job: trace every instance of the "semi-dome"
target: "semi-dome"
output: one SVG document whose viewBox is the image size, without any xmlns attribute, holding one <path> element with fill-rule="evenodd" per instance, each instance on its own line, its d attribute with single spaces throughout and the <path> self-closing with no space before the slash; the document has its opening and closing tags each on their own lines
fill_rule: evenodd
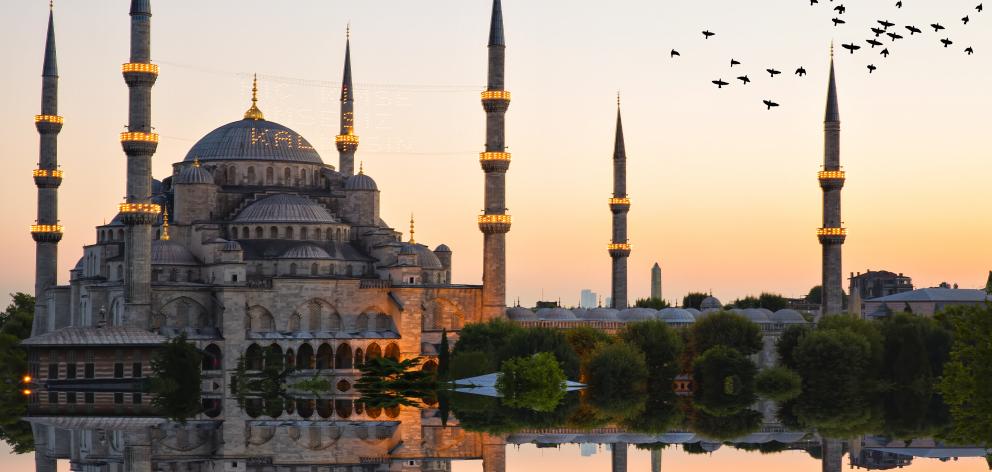
<svg viewBox="0 0 992 472">
<path fill-rule="evenodd" d="M 538 319 L 535 313 L 529 309 L 522 307 L 512 307 L 507 310 L 507 315 L 510 320 L 517 321 L 533 321 Z"/>
<path fill-rule="evenodd" d="M 627 322 L 646 321 L 655 319 L 657 311 L 646 308 L 629 308 L 621 311 L 617 316 L 619 320 Z"/>
<path fill-rule="evenodd" d="M 284 253 L 280 258 L 287 259 L 331 259 L 331 256 L 324 249 L 312 244 L 305 244 L 297 246 L 291 248 Z"/>
<path fill-rule="evenodd" d="M 153 265 L 199 265 L 198 261 L 192 253 L 184 246 L 176 242 L 169 240 L 154 240 L 151 246 L 151 261 Z"/>
<path fill-rule="evenodd" d="M 174 183 L 177 184 L 214 184 L 215 182 L 212 174 L 202 167 L 197 164 L 184 167 L 175 178 Z"/>
<path fill-rule="evenodd" d="M 589 310 L 586 314 L 586 319 L 593 320 L 616 320 L 618 315 L 619 311 L 611 308 L 606 308 L 601 307 Z"/>
<path fill-rule="evenodd" d="M 790 309 L 783 309 L 776 312 L 772 315 L 772 320 L 778 323 L 788 324 L 797 323 L 806 323 L 806 320 L 798 311 Z"/>
<path fill-rule="evenodd" d="M 252 203 L 238 214 L 234 221 L 236 223 L 296 223 L 325 224 L 338 222 L 325 207 L 310 199 L 299 195 L 283 194 L 277 194 L 260 199 Z"/>
<path fill-rule="evenodd" d="M 199 140 L 188 152 L 184 161 L 193 162 L 198 159 L 202 161 L 243 160 L 264 161 L 275 161 L 317 164 L 323 164 L 319 155 L 310 143 L 296 132 L 280 124 L 265 120 L 246 119 L 226 124 L 212 131 Z"/>
<path fill-rule="evenodd" d="M 449 253 L 452 252 L 450 248 L 445 244 L 441 244 L 434 249 L 434 252 L 445 252 Z"/>
<path fill-rule="evenodd" d="M 575 315 L 570 311 L 566 309 L 558 307 L 559 308 L 543 308 L 538 310 L 536 314 L 539 319 L 544 320 L 552 320 L 561 321 L 576 320 Z"/>
<path fill-rule="evenodd" d="M 360 173 L 350 176 L 346 179 L 344 188 L 347 190 L 359 190 L 374 191 L 378 190 L 375 181 L 369 176 L 361 172 Z"/>
<path fill-rule="evenodd" d="M 710 309 L 722 309 L 722 304 L 719 299 L 712 296 L 709 296 L 702 300 L 700 306 L 700 310 L 704 311 Z"/>
<path fill-rule="evenodd" d="M 236 241 L 227 241 L 222 248 L 223 251 L 233 252 L 234 251 L 239 251 L 243 250 L 241 245 Z"/>
</svg>

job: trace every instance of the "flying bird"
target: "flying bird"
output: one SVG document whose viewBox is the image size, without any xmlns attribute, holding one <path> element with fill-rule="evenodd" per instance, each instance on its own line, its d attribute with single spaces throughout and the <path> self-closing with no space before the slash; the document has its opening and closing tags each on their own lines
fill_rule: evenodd
<svg viewBox="0 0 992 472">
<path fill-rule="evenodd" d="M 704 35 L 704 39 L 709 39 L 709 37 L 713 36 L 716 34 L 707 30 L 705 30 L 701 33 Z"/>
<path fill-rule="evenodd" d="M 966 17 L 962 18 L 963 23 L 966 25 L 968 24 L 970 20 L 969 16 L 964 16 Z"/>
<path fill-rule="evenodd" d="M 731 59 L 730 66 L 731 67 L 736 66 L 734 65 L 739 65 L 742 64 L 738 61 L 734 59 Z"/>
<path fill-rule="evenodd" d="M 717 88 L 721 88 L 724 86 L 730 85 L 726 82 L 722 81 L 722 79 L 718 79 L 720 80 L 715 80 L 711 82 L 719 87 Z"/>
<path fill-rule="evenodd" d="M 934 27 L 935 32 L 939 32 L 939 31 L 944 29 L 946 28 L 938 23 L 935 23 L 930 25 L 933 29 Z"/>
<path fill-rule="evenodd" d="M 890 27 L 895 26 L 895 24 L 888 21 L 882 20 L 877 20 L 877 22 L 887 30 Z"/>
<path fill-rule="evenodd" d="M 888 57 L 890 53 L 888 49 L 886 48 L 881 51 L 880 54 L 887 58 Z"/>
<path fill-rule="evenodd" d="M 883 43 L 874 39 L 870 39 L 866 41 L 866 42 L 872 46 L 873 49 L 876 46 L 881 46 L 884 44 Z"/>
<path fill-rule="evenodd" d="M 670 55 L 671 58 L 673 58 L 677 56 L 681 56 L 679 52 L 677 50 L 673 49 L 672 48 Z"/>
<path fill-rule="evenodd" d="M 803 67 L 799 67 L 795 72 L 795 75 L 799 75 L 801 77 L 806 75 L 808 73 L 807 72 Z"/>
<path fill-rule="evenodd" d="M 861 48 L 861 46 L 856 45 L 852 43 L 853 44 L 842 44 L 842 47 L 849 50 L 852 54 Z"/>
<path fill-rule="evenodd" d="M 779 107 L 779 104 L 774 102 L 770 100 L 763 100 L 763 102 L 767 107 L 768 110 L 770 110 L 774 107 Z"/>
<path fill-rule="evenodd" d="M 811 6 L 819 2 L 817 1 L 819 0 L 810 0 L 810 4 Z"/>
<path fill-rule="evenodd" d="M 922 31 L 918 28 L 914 26 L 906 26 L 905 28 L 910 31 L 911 36 L 912 35 L 918 33 L 922 33 Z"/>
<path fill-rule="evenodd" d="M 834 6 L 834 10 L 838 12 L 838 14 L 844 14 L 846 11 L 846 9 L 844 5 L 842 4 L 835 7 Z"/>
<path fill-rule="evenodd" d="M 900 35 L 896 33 L 887 33 L 887 37 L 888 35 L 893 41 L 893 42 L 898 39 L 903 39 L 903 36 Z"/>
<path fill-rule="evenodd" d="M 946 48 L 953 44 L 953 40 L 952 42 L 950 39 L 944 38 L 946 39 L 941 39 L 940 42 L 943 43 L 944 47 Z"/>
<path fill-rule="evenodd" d="M 969 56 L 975 53 L 972 47 L 969 47 L 965 49 L 965 51 Z"/>
<path fill-rule="evenodd" d="M 780 71 L 773 69 L 766 69 L 767 72 L 771 74 L 769 75 L 773 78 L 777 75 L 782 73 Z"/>
<path fill-rule="evenodd" d="M 871 64 L 867 66 L 870 75 L 872 73 L 878 68 L 872 64 Z"/>
<path fill-rule="evenodd" d="M 746 76 L 737 77 L 737 79 L 742 81 L 743 85 L 745 85 L 751 82 L 751 80 L 745 75 Z"/>
<path fill-rule="evenodd" d="M 979 12 L 982 12 L 983 10 L 983 4 L 980 4 L 976 6 L 976 10 Z"/>
<path fill-rule="evenodd" d="M 871 30 L 875 35 L 875 37 L 878 37 L 886 31 L 884 29 L 872 27 Z"/>
<path fill-rule="evenodd" d="M 903 3 L 901 0 L 896 2 L 896 7 L 898 8 L 902 8 L 903 4 Z"/>
<path fill-rule="evenodd" d="M 839 24 L 843 24 L 847 23 L 845 21 L 838 18 L 833 18 L 831 21 L 833 22 L 835 27 L 839 25 Z"/>
</svg>

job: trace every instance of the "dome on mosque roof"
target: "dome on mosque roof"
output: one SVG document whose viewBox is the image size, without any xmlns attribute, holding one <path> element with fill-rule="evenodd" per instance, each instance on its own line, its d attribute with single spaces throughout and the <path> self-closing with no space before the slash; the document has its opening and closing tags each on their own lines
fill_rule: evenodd
<svg viewBox="0 0 992 472">
<path fill-rule="evenodd" d="M 198 261 L 192 253 L 184 246 L 176 242 L 169 240 L 154 240 L 151 246 L 151 261 L 153 265 L 199 265 Z"/>
<path fill-rule="evenodd" d="M 78 260 L 73 269 L 74 270 L 81 270 L 85 268 L 85 255 Z"/>
<path fill-rule="evenodd" d="M 571 310 L 573 314 L 578 319 L 584 319 L 586 315 L 587 317 L 587 312 L 590 311 L 586 308 L 579 307 L 577 308 L 572 308 Z"/>
<path fill-rule="evenodd" d="M 224 245 L 222 249 L 224 251 L 241 251 L 242 249 L 241 245 L 236 241 L 227 241 Z"/>
<path fill-rule="evenodd" d="M 739 314 L 747 318 L 751 321 L 755 323 L 768 323 L 771 321 L 768 316 L 763 310 L 754 308 L 741 310 L 737 309 L 733 310 Z"/>
<path fill-rule="evenodd" d="M 687 310 L 678 308 L 666 308 L 659 312 L 662 320 L 668 323 L 691 323 L 695 322 L 695 318 L 692 313 Z"/>
<path fill-rule="evenodd" d="M 373 191 L 378 190 L 375 181 L 369 176 L 361 172 L 360 173 L 350 176 L 346 179 L 344 189 L 347 190 L 360 190 Z"/>
<path fill-rule="evenodd" d="M 700 442 L 699 445 L 702 450 L 709 452 L 713 452 L 721 448 L 721 444 L 717 442 Z"/>
<path fill-rule="evenodd" d="M 244 119 L 229 123 L 213 130 L 202 138 L 189 150 L 184 161 L 193 162 L 198 159 L 202 161 L 239 160 L 275 161 L 317 164 L 323 164 L 319 155 L 310 143 L 296 132 L 280 124 L 260 119 Z"/>
<path fill-rule="evenodd" d="M 693 308 L 682 308 L 686 311 L 695 317 L 701 313 L 700 310 Z"/>
<path fill-rule="evenodd" d="M 284 259 L 331 259 L 331 256 L 323 248 L 310 244 L 305 244 L 293 247 L 286 251 L 281 257 Z"/>
<path fill-rule="evenodd" d="M 558 307 L 559 308 L 543 308 L 538 310 L 536 314 L 539 319 L 544 320 L 573 320 L 577 319 L 573 313 L 566 309 Z"/>
<path fill-rule="evenodd" d="M 576 316 L 581 319 L 588 320 L 604 320 L 602 321 L 616 320 L 618 311 L 613 309 L 601 307 L 587 310 L 583 313 L 576 313 Z"/>
<path fill-rule="evenodd" d="M 637 321 L 643 321 L 652 320 L 656 318 L 657 311 L 649 308 L 627 308 L 627 309 L 620 311 L 617 317 L 619 320 L 628 322 Z"/>
<path fill-rule="evenodd" d="M 434 249 L 434 252 L 452 252 L 450 248 L 445 244 L 441 244 Z"/>
<path fill-rule="evenodd" d="M 722 309 L 722 304 L 719 299 L 712 296 L 709 296 L 702 300 L 700 306 L 700 310 L 704 311 L 708 309 Z"/>
<path fill-rule="evenodd" d="M 197 164 L 195 164 L 182 168 L 174 181 L 175 184 L 214 184 L 215 182 L 212 174 L 202 167 Z"/>
<path fill-rule="evenodd" d="M 537 317 L 535 313 L 529 309 L 522 307 L 512 307 L 507 310 L 507 315 L 511 320 L 516 321 L 528 321 L 537 320 Z"/>
<path fill-rule="evenodd" d="M 790 309 L 783 309 L 774 313 L 771 318 L 775 322 L 786 324 L 793 323 L 807 323 L 806 319 L 798 311 Z"/>
<path fill-rule="evenodd" d="M 417 253 L 416 249 L 414 248 L 415 244 L 404 244 L 400 250 L 400 254 L 405 255 L 416 255 Z"/>
<path fill-rule="evenodd" d="M 338 222 L 325 207 L 310 199 L 299 195 L 283 194 L 277 194 L 260 199 L 252 203 L 240 212 L 233 221 L 239 223 L 272 223 L 281 222 L 318 224 L 333 223 Z"/>
</svg>

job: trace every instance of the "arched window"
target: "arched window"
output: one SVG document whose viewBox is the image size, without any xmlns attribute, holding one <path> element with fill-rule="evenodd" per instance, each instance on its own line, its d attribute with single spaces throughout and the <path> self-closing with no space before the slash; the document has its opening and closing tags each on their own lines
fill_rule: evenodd
<svg viewBox="0 0 992 472">
<path fill-rule="evenodd" d="M 300 230 L 300 238 L 301 240 L 305 240 L 309 239 L 308 236 L 308 228 L 303 226 Z"/>
<path fill-rule="evenodd" d="M 266 169 L 266 175 L 265 182 L 268 186 L 273 184 L 274 176 L 274 170 L 271 166 Z"/>
<path fill-rule="evenodd" d="M 314 412 L 314 400 L 296 400 L 296 409 L 300 417 L 304 418 L 308 418 L 312 416 Z"/>
<path fill-rule="evenodd" d="M 327 228 L 326 231 L 326 240 L 330 241 L 334 239 L 334 230 L 331 228 Z"/>
<path fill-rule="evenodd" d="M 265 350 L 264 361 L 265 368 L 274 368 L 281 371 L 284 366 L 284 361 L 282 348 L 277 344 L 273 343 Z"/>
<path fill-rule="evenodd" d="M 291 263 L 290 266 L 290 274 L 291 276 L 295 276 L 297 273 L 297 264 L 295 263 Z"/>
<path fill-rule="evenodd" d="M 316 368 L 320 370 L 324 370 L 332 368 L 333 364 L 333 350 L 329 344 L 323 343 L 319 348 L 317 352 L 316 364 Z"/>
<path fill-rule="evenodd" d="M 315 366 L 315 361 L 313 348 L 309 344 L 305 343 L 298 350 L 296 359 L 297 369 L 303 370 L 308 369 L 313 369 Z"/>
<path fill-rule="evenodd" d="M 287 227 L 286 228 L 286 239 L 294 239 L 294 231 L 293 227 L 289 226 Z"/>
<path fill-rule="evenodd" d="M 218 346 L 211 344 L 204 349 L 204 354 L 202 357 L 202 370 L 208 371 L 219 370 L 222 365 L 222 353 Z"/>
<path fill-rule="evenodd" d="M 227 167 L 227 181 L 228 185 L 237 185 L 236 173 L 236 168 L 232 165 Z"/>
<path fill-rule="evenodd" d="M 345 343 L 338 346 L 335 358 L 335 369 L 353 369 L 352 351 L 350 347 L 347 343 Z"/>
<path fill-rule="evenodd" d="M 350 264 L 346 266 L 346 275 L 350 277 L 353 276 L 353 268 Z"/>
<path fill-rule="evenodd" d="M 356 331 L 367 331 L 369 328 L 369 317 L 366 313 L 362 313 L 356 318 L 355 327 Z"/>
<path fill-rule="evenodd" d="M 318 274 L 319 267 L 317 263 L 312 263 L 311 266 L 310 275 L 313 276 L 317 276 Z"/>
<path fill-rule="evenodd" d="M 354 357 L 354 364 L 356 369 L 361 369 L 364 364 L 363 349 L 359 347 L 356 349 Z"/>
<path fill-rule="evenodd" d="M 333 413 L 333 405 L 332 400 L 326 399 L 322 399 L 316 401 L 317 408 L 317 412 L 320 417 L 326 419 L 331 417 Z"/>
<path fill-rule="evenodd" d="M 178 271 L 175 267 L 170 270 L 169 280 L 170 282 L 174 282 L 178 281 Z M 122 274 L 121 267 L 119 267 L 119 273 Z"/>
<path fill-rule="evenodd" d="M 378 358 L 382 358 L 382 353 L 381 348 L 378 344 L 374 342 L 368 346 L 366 351 L 365 360 L 367 362 L 372 359 Z"/>
<path fill-rule="evenodd" d="M 399 361 L 400 357 L 400 353 L 398 345 L 395 343 L 389 343 L 385 351 L 385 358 L 391 359 L 395 361 Z"/>
<path fill-rule="evenodd" d="M 386 331 L 392 329 L 392 325 L 391 318 L 387 315 L 382 313 L 376 314 L 375 324 L 376 322 L 375 331 Z"/>
<path fill-rule="evenodd" d="M 258 345 L 253 343 L 248 348 L 245 357 L 245 366 L 247 370 L 262 370 L 263 364 L 263 355 L 262 350 Z"/>
<path fill-rule="evenodd" d="M 306 169 L 300 169 L 299 178 L 300 176 L 300 186 L 305 186 L 307 182 L 307 173 Z"/>
<path fill-rule="evenodd" d="M 117 232 L 117 239 L 121 241 L 125 240 L 124 239 L 125 233 L 123 229 L 119 229 Z"/>
<path fill-rule="evenodd" d="M 263 239 L 264 237 L 264 231 L 262 227 L 256 227 L 255 230 L 255 238 L 258 239 Z"/>
<path fill-rule="evenodd" d="M 249 239 L 250 235 L 249 236 L 249 231 L 248 227 L 243 227 L 242 230 L 242 239 Z"/>
<path fill-rule="evenodd" d="M 342 326 L 342 321 L 340 316 L 336 313 L 329 313 L 327 325 L 328 323 L 327 329 L 332 332 L 336 332 L 341 330 Z"/>
<path fill-rule="evenodd" d="M 290 186 L 291 184 L 292 179 L 291 174 L 291 169 L 288 167 L 284 169 L 284 173 L 283 184 L 286 186 Z"/>
<path fill-rule="evenodd" d="M 270 239 L 278 239 L 278 228 L 275 226 L 271 226 L 269 231 L 270 235 L 269 234 Z"/>
<path fill-rule="evenodd" d="M 256 182 L 255 168 L 253 166 L 249 166 L 247 170 L 247 183 L 250 185 L 254 185 Z"/>
<path fill-rule="evenodd" d="M 289 318 L 288 331 L 293 332 L 301 331 L 300 330 L 302 322 L 302 316 L 298 313 L 292 313 Z"/>
</svg>

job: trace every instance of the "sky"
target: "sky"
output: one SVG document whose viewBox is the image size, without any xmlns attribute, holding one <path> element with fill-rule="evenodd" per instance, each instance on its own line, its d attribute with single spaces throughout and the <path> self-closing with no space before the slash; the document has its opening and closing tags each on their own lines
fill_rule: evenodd
<svg viewBox="0 0 992 472">
<path fill-rule="evenodd" d="M 838 48 L 836 59 L 842 126 L 842 163 L 849 177 L 843 193 L 844 221 L 849 233 L 843 260 L 845 272 L 884 269 L 908 274 L 920 288 L 946 282 L 982 287 L 992 263 L 989 174 L 992 169 L 987 110 L 992 109 L 992 17 L 972 10 L 978 0 L 906 1 L 899 11 L 889 2 L 847 2 L 846 25 L 832 27 L 832 3 L 791 0 L 664 2 L 650 1 L 504 0 L 508 88 L 514 95 L 507 118 L 507 141 L 514 158 L 507 177 L 508 206 L 514 222 L 508 237 L 508 302 L 547 299 L 577 305 L 580 289 L 609 293 L 611 164 L 617 90 L 621 90 L 628 165 L 631 300 L 649 295 L 650 268 L 657 260 L 663 269 L 664 297 L 672 301 L 690 291 L 711 291 L 724 301 L 766 290 L 799 297 L 820 281 L 820 249 L 814 233 L 821 219 L 821 193 L 815 177 L 823 158 L 822 129 L 830 43 L 860 42 L 864 47 L 855 55 Z M 483 174 L 477 161 L 484 144 L 484 116 L 477 93 L 485 86 L 489 0 L 361 1 L 170 0 L 153 2 L 152 58 L 162 69 L 153 93 L 153 125 L 163 138 L 154 159 L 154 176 L 164 178 L 197 140 L 218 126 L 240 119 L 249 104 L 251 73 L 259 73 L 260 107 L 268 119 L 289 126 L 313 143 L 327 163 L 338 165 L 334 147 L 346 25 L 351 22 L 359 159 L 382 191 L 382 218 L 404 233 L 415 213 L 417 242 L 449 245 L 454 251 L 454 282 L 481 283 L 482 239 L 474 219 L 483 207 Z M 60 113 L 67 120 L 59 139 L 59 160 L 65 173 L 59 208 L 65 236 L 60 246 L 60 283 L 95 236 L 94 226 L 112 218 L 124 192 L 125 158 L 117 138 L 127 119 L 127 91 L 119 69 L 128 56 L 127 0 L 58 0 L 55 7 L 60 79 Z M 27 228 L 35 219 L 35 189 L 31 177 L 39 147 L 32 116 L 39 113 L 41 66 L 48 6 L 44 0 L 9 0 L 0 19 L 3 105 L 0 109 L 0 241 L 6 266 L 0 273 L 0 292 L 33 290 L 33 244 Z M 884 43 L 893 53 L 887 60 L 863 43 L 878 19 L 923 27 L 937 21 L 949 28 Z M 770 112 L 760 103 L 767 98 L 782 105 Z M 710 81 L 718 78 L 733 84 L 719 91 Z M 744 73 L 753 81 L 745 87 L 734 78 Z M 801 79 L 791 73 L 802 65 L 809 73 Z M 946 36 L 956 41 L 949 49 L 937 42 Z M 958 20 L 967 13 L 973 21 L 966 27 Z M 784 71 L 771 80 L 766 68 Z M 704 41 L 704 28 L 718 34 Z M 743 63 L 730 70 L 731 57 Z"/>
</svg>

